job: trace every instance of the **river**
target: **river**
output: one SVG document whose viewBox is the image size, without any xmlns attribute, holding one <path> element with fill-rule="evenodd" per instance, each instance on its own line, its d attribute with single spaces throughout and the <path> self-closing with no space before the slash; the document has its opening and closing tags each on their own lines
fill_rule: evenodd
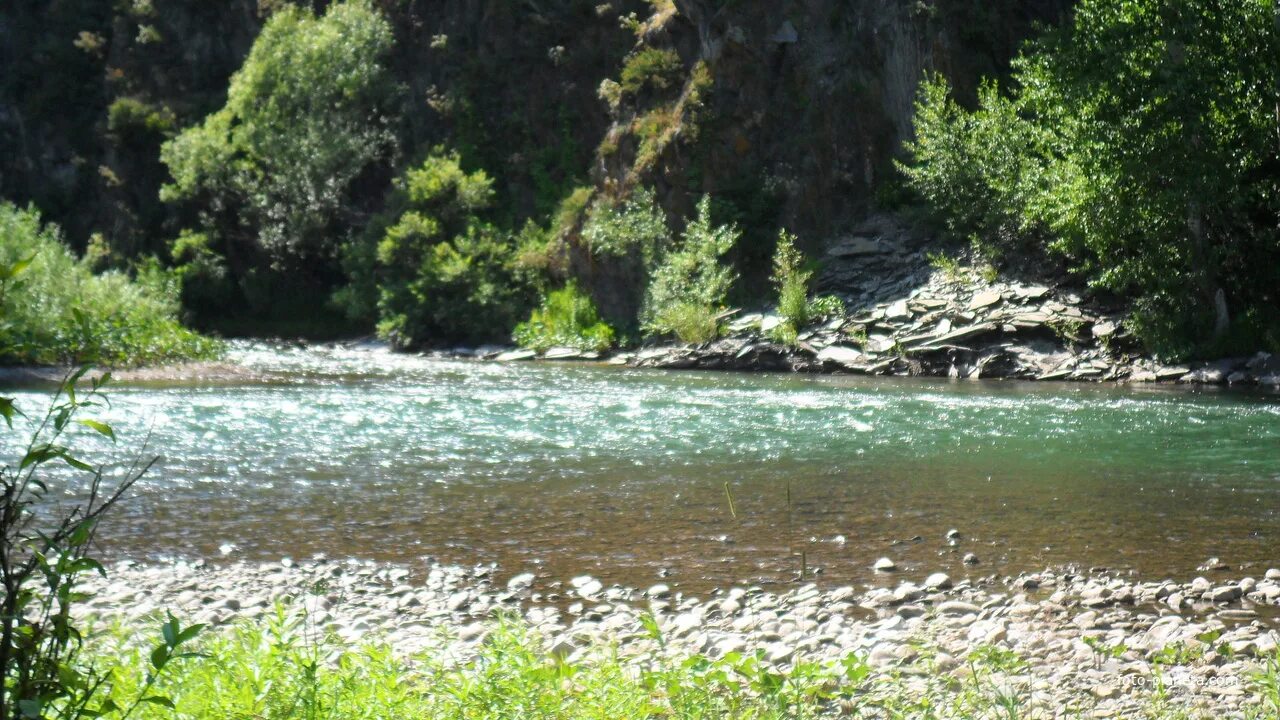
<svg viewBox="0 0 1280 720">
<path fill-rule="evenodd" d="M 786 582 L 804 568 L 822 583 L 869 583 L 876 558 L 890 557 L 907 577 L 943 570 L 955 576 L 1011 573 L 1071 563 L 1187 580 L 1209 556 L 1258 575 L 1280 555 L 1280 397 L 1255 393 L 1104 385 L 650 371 L 572 364 L 499 364 L 422 358 L 370 348 L 292 348 L 237 343 L 229 359 L 253 373 L 244 380 L 135 383 L 112 387 L 110 409 L 98 414 L 117 428 L 118 449 L 86 437 L 91 458 L 120 461 L 148 435 L 159 462 L 104 530 L 104 551 L 113 557 L 304 558 L 314 553 L 414 563 L 426 557 L 463 564 L 495 562 L 508 574 L 529 570 L 558 579 L 585 573 L 642 587 L 660 580 L 694 590 L 731 584 Z M 46 402 L 47 389 L 19 389 L 19 406 L 31 410 Z M 3 446 L 12 456 L 16 433 Z M 972 552 L 979 564 L 961 563 Z"/>
</svg>

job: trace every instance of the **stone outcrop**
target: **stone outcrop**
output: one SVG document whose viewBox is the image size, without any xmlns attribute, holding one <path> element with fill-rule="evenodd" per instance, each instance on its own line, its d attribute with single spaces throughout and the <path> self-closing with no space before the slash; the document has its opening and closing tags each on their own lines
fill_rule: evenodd
<svg viewBox="0 0 1280 720">
<path fill-rule="evenodd" d="M 849 313 L 803 329 L 794 348 L 773 342 L 771 332 L 782 320 L 767 313 L 740 313 L 729 323 L 727 337 L 709 344 L 648 348 L 625 357 L 628 363 L 637 367 L 787 371 L 1039 380 L 1157 382 L 1251 385 L 1280 388 L 1280 358 L 1266 354 L 1184 365 L 1166 365 L 1143 355 L 1127 327 L 1125 312 L 1089 298 L 1084 291 L 1058 284 L 985 277 L 977 272 L 930 261 L 928 245 L 886 221 L 829 247 L 817 291 L 842 297 Z"/>
</svg>

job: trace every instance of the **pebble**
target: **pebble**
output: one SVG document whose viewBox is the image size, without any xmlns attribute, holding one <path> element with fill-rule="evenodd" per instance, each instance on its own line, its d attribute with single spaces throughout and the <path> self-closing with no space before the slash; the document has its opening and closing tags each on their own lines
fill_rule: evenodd
<svg viewBox="0 0 1280 720">
<path fill-rule="evenodd" d="M 531 587 L 535 579 L 534 573 L 523 573 L 513 577 L 508 581 L 507 586 L 508 590 L 518 591 L 527 589 Z"/>
<path fill-rule="evenodd" d="M 941 572 L 930 574 L 924 581 L 924 587 L 930 590 L 944 590 L 953 587 L 953 583 L 948 575 Z"/>
<path fill-rule="evenodd" d="M 896 570 L 897 566 L 895 562 L 889 558 L 885 557 L 880 557 L 874 564 L 874 569 L 878 572 L 888 572 Z"/>
</svg>

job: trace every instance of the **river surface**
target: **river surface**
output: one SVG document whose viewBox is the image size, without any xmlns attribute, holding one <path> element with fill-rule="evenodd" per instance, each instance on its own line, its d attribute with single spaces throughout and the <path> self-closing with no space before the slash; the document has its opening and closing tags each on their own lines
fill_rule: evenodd
<svg viewBox="0 0 1280 720">
<path fill-rule="evenodd" d="M 728 584 L 788 582 L 804 567 L 820 582 L 869 584 L 875 559 L 890 556 L 906 578 L 943 570 L 957 576 L 1015 572 L 1065 564 L 1136 571 L 1144 577 L 1190 578 L 1209 556 L 1256 574 L 1280 563 L 1280 397 L 1265 394 L 1070 384 L 648 371 L 568 364 L 499 364 L 419 358 L 372 349 L 290 349 L 238 344 L 230 359 L 253 373 L 245 379 L 117 384 L 103 417 L 115 426 L 121 442 L 115 449 L 86 436 L 89 457 L 119 462 L 151 432 L 150 448 L 162 458 L 104 530 L 104 551 L 114 557 L 305 558 L 314 553 L 416 563 L 426 557 L 465 564 L 496 561 L 503 576 L 529 570 L 551 580 L 586 573 L 643 587 L 659 580 L 695 591 Z M 47 401 L 47 389 L 17 389 L 19 406 L 31 411 Z M 0 446 L 9 457 L 16 453 L 14 432 Z M 965 567 L 961 557 L 971 551 L 981 563 Z M 952 527 L 962 535 L 954 545 L 944 538 Z"/>
</svg>

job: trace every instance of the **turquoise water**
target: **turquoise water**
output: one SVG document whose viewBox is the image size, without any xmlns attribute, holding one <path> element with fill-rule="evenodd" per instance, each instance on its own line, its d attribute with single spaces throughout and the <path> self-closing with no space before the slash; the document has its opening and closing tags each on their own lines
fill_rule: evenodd
<svg viewBox="0 0 1280 720">
<path fill-rule="evenodd" d="M 661 576 L 694 588 L 737 582 L 786 580 L 805 562 L 833 581 L 867 581 L 875 558 L 892 556 L 907 574 L 945 569 L 956 574 L 1006 572 L 1067 563 L 1133 569 L 1147 575 L 1189 576 L 1209 556 L 1260 569 L 1280 560 L 1280 397 L 1257 394 L 1083 385 L 644 371 L 596 366 L 474 363 L 393 355 L 379 350 L 310 350 L 239 346 L 231 359 L 254 374 L 242 380 L 118 385 L 107 416 L 128 448 L 145 436 L 162 459 L 106 533 L 109 552 L 135 556 L 304 557 L 316 552 L 413 562 L 427 556 L 457 562 L 497 562 L 506 573 L 532 569 L 559 578 L 586 571 L 641 585 Z M 44 391 L 22 390 L 19 403 L 31 409 L 43 402 Z M 954 526 L 965 538 L 953 548 L 942 537 Z M 973 551 L 983 562 L 967 570 L 958 560 Z M 99 442 L 95 457 L 121 459 Z"/>
</svg>

